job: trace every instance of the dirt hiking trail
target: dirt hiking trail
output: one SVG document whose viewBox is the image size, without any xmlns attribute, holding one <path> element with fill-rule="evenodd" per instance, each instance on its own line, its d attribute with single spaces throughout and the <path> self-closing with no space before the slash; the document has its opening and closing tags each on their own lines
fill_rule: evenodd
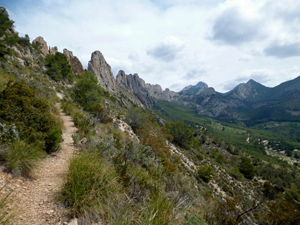
<svg viewBox="0 0 300 225">
<path fill-rule="evenodd" d="M 6 184 L 3 192 L 6 193 L 13 191 L 11 197 L 10 207 L 14 209 L 15 218 L 13 224 L 18 225 L 36 225 L 55 224 L 59 225 L 64 224 L 68 224 L 67 211 L 60 202 L 57 201 L 56 197 L 61 188 L 68 170 L 69 162 L 76 149 L 73 144 L 72 135 L 76 133 L 77 128 L 75 127 L 71 117 L 62 112 L 60 104 L 56 104 L 60 111 L 60 116 L 64 122 L 63 137 L 63 141 L 61 144 L 61 150 L 52 155 L 48 156 L 39 163 L 32 172 L 32 178 L 28 179 L 21 177 L 13 177 L 7 173 L 0 172 L 0 187 Z"/>
</svg>

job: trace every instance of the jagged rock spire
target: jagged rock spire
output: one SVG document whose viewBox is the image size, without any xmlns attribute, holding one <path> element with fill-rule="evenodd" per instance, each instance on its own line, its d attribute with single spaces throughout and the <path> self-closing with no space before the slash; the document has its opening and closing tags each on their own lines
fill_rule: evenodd
<svg viewBox="0 0 300 225">
<path fill-rule="evenodd" d="M 94 51 L 91 56 L 91 59 L 88 64 L 88 70 L 96 75 L 98 82 L 101 86 L 107 90 L 114 92 L 116 91 L 116 82 L 113 75 L 110 65 L 108 64 L 104 58 L 104 57 L 100 51 Z"/>
<path fill-rule="evenodd" d="M 65 54 L 69 62 L 72 67 L 73 73 L 79 75 L 77 74 L 82 74 L 84 70 L 82 65 L 80 61 L 77 57 L 73 55 L 72 51 L 70 51 L 66 49 L 64 49 L 63 52 L 64 56 Z"/>
</svg>

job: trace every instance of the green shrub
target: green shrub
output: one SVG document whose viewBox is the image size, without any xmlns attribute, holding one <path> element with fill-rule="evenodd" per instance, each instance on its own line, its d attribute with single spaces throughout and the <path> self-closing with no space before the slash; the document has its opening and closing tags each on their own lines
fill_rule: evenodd
<svg viewBox="0 0 300 225">
<path fill-rule="evenodd" d="M 218 153 L 215 157 L 216 162 L 217 162 L 221 164 L 225 163 L 226 161 L 225 157 L 220 153 Z"/>
<path fill-rule="evenodd" d="M 9 145 L 5 151 L 4 152 L 4 156 L 8 170 L 17 176 L 20 175 L 24 176 L 28 176 L 31 170 L 42 157 L 46 154 L 38 147 L 33 144 L 28 144 L 23 141 L 19 140 L 16 140 L 16 141 Z"/>
<path fill-rule="evenodd" d="M 209 182 L 212 178 L 213 172 L 213 170 L 211 166 L 200 165 L 198 171 L 196 175 L 196 177 L 198 180 L 201 179 L 205 182 Z"/>
<path fill-rule="evenodd" d="M 167 122 L 166 124 L 166 128 L 169 134 L 170 134 L 174 137 L 173 142 L 183 148 L 189 149 L 194 146 L 195 140 L 195 139 L 192 132 L 189 128 L 188 125 L 182 122 L 171 123 Z"/>
<path fill-rule="evenodd" d="M 93 112 L 93 107 L 95 103 L 101 103 L 102 101 L 102 97 L 105 93 L 105 92 L 102 87 L 98 85 L 97 79 L 94 74 L 88 71 L 85 71 L 80 77 L 79 81 L 74 85 L 74 93 L 72 97 L 73 97 L 74 101 L 81 105 L 86 111 Z"/>
<path fill-rule="evenodd" d="M 47 135 L 45 139 L 45 145 L 47 153 L 50 153 L 59 149 L 60 149 L 60 144 L 62 141 L 62 130 L 58 127 L 54 127 L 50 129 L 49 129 L 47 133 Z"/>
<path fill-rule="evenodd" d="M 11 28 L 13 27 L 13 25 L 14 21 L 10 20 L 7 11 L 4 7 L 0 6 L 0 37 L 2 37 L 2 36 L 5 32 L 6 31 Z"/>
<path fill-rule="evenodd" d="M 68 61 L 66 56 L 63 54 L 59 52 L 58 52 L 54 55 L 48 54 L 45 59 L 45 61 L 47 69 L 46 73 L 54 80 L 57 81 L 66 81 L 73 82 L 73 73 L 71 67 L 71 66 Z"/>
<path fill-rule="evenodd" d="M 174 213 L 175 209 L 175 205 L 164 193 L 158 192 L 152 196 L 146 207 L 142 207 L 141 214 L 141 218 L 142 224 L 164 225 L 174 224 L 176 220 L 176 214 Z"/>
<path fill-rule="evenodd" d="M 93 113 L 96 117 L 96 118 L 100 120 L 100 122 L 105 123 L 109 123 L 113 121 L 113 119 L 110 114 L 110 112 L 107 108 L 103 107 L 100 103 L 95 103 L 92 107 Z"/>
<path fill-rule="evenodd" d="M 28 34 L 24 34 L 26 35 L 24 37 L 20 37 L 19 42 L 18 42 L 21 46 L 26 47 L 27 47 L 31 46 L 30 42 L 30 38 L 29 38 Z"/>
<path fill-rule="evenodd" d="M 64 99 L 63 100 L 61 106 L 64 112 L 69 115 L 73 115 L 73 114 L 76 110 L 80 110 L 77 106 L 70 102 Z"/>
<path fill-rule="evenodd" d="M 84 133 L 87 134 L 93 128 L 95 124 L 93 119 L 89 114 L 84 112 L 80 110 L 76 110 L 72 113 L 72 117 L 75 125 L 79 130 L 79 131 Z"/>
<path fill-rule="evenodd" d="M 228 174 L 234 178 L 240 181 L 241 180 L 243 179 L 243 174 L 241 174 L 238 168 L 234 166 L 231 166 L 228 170 Z"/>
<path fill-rule="evenodd" d="M 239 169 L 241 173 L 246 177 L 244 178 L 251 179 L 255 176 L 255 168 L 252 163 L 250 158 L 243 156 L 241 159 L 240 163 L 239 164 Z"/>
<path fill-rule="evenodd" d="M 70 214 L 77 217 L 86 214 L 93 214 L 95 211 L 99 214 L 109 210 L 105 207 L 109 207 L 109 202 L 116 200 L 121 188 L 118 182 L 118 177 L 112 165 L 93 154 L 82 153 L 70 161 L 69 172 L 66 183 L 64 184 L 60 198 L 70 210 Z"/>
<path fill-rule="evenodd" d="M 10 81 L 5 89 L 0 94 L 0 117 L 2 121 L 0 124 L 6 124 L 6 128 L 11 127 L 11 137 L 18 136 L 21 140 L 25 140 L 29 143 L 39 143 L 40 147 L 44 147 L 47 152 L 55 151 L 59 147 L 59 143 L 61 140 L 61 133 L 58 120 L 50 112 L 50 108 L 48 102 L 37 97 L 37 91 L 19 82 Z M 9 133 L 8 130 L 4 132 L 4 125 L 3 125 L 0 132 Z"/>
</svg>

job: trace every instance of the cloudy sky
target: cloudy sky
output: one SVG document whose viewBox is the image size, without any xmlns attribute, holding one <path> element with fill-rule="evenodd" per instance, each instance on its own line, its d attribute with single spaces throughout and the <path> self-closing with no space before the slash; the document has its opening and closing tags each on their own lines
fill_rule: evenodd
<svg viewBox="0 0 300 225">
<path fill-rule="evenodd" d="M 127 74 L 136 73 L 147 82 L 177 91 L 190 84 L 194 85 L 201 81 L 221 92 L 226 92 L 238 84 L 253 79 L 267 86 L 272 87 L 282 82 L 295 78 L 300 75 L 300 1 L 295 0 L 147 0 L 0 0 L 0 4 L 8 9 L 10 16 L 15 22 L 16 29 L 22 37 L 27 33 L 32 40 L 38 36 L 43 36 L 50 46 L 57 46 L 60 52 L 65 48 L 72 51 L 86 67 L 93 51 L 100 50 L 112 68 L 114 75 L 121 69 Z"/>
</svg>

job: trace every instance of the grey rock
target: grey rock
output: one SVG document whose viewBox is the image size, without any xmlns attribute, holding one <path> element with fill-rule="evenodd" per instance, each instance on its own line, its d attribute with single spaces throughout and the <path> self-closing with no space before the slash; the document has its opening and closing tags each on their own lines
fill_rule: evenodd
<svg viewBox="0 0 300 225">
<path fill-rule="evenodd" d="M 58 48 L 56 46 L 52 47 L 48 47 L 47 43 L 44 39 L 44 38 L 40 36 L 36 38 L 32 41 L 32 44 L 34 44 L 38 43 L 42 52 L 47 55 L 48 54 L 56 54 L 58 52 Z"/>
<path fill-rule="evenodd" d="M 88 70 L 96 75 L 99 85 L 100 85 L 104 88 L 109 91 L 115 92 L 117 90 L 116 81 L 114 78 L 110 65 L 107 63 L 104 57 L 100 51 L 96 51 L 92 53 L 91 58 L 91 59 L 88 64 Z"/>
<path fill-rule="evenodd" d="M 78 219 L 76 218 L 72 219 L 68 224 L 69 225 L 78 225 Z"/>
<path fill-rule="evenodd" d="M 79 75 L 77 74 L 82 74 L 84 70 L 82 65 L 80 61 L 77 57 L 73 55 L 72 51 L 70 51 L 66 49 L 64 49 L 63 52 L 63 54 L 65 54 L 69 62 L 72 67 L 73 73 Z"/>
<path fill-rule="evenodd" d="M 140 78 L 138 74 L 133 74 L 126 75 L 124 71 L 120 70 L 116 78 L 116 80 L 117 84 L 135 95 L 141 102 L 141 103 L 147 107 L 152 107 L 155 103 L 155 99 L 170 101 L 176 96 L 178 94 L 174 92 L 167 89 L 163 91 L 160 85 L 156 84 L 154 85 L 147 83 L 142 79 Z"/>
<path fill-rule="evenodd" d="M 34 44 L 38 43 L 40 46 L 41 51 L 45 54 L 48 54 L 49 52 L 47 42 L 45 41 L 43 37 L 40 36 L 38 37 L 37 38 L 33 40 L 32 44 Z"/>
<path fill-rule="evenodd" d="M 58 50 L 57 46 L 53 46 L 55 47 L 49 47 L 49 54 L 51 54 L 55 55 L 58 51 Z"/>
</svg>

